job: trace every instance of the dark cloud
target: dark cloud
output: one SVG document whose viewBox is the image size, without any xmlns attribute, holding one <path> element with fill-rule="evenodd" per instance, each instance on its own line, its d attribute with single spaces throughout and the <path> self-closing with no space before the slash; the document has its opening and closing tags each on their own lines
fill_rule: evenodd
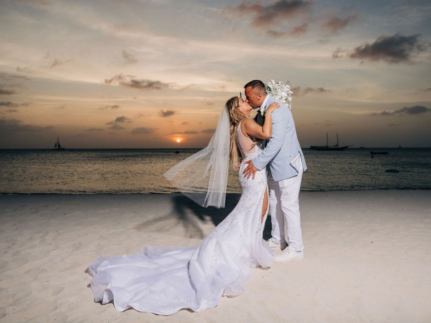
<svg viewBox="0 0 431 323">
<path fill-rule="evenodd" d="M 88 128 L 90 129 L 86 129 L 86 131 L 91 132 L 98 132 L 105 131 L 105 129 L 101 128 Z"/>
<path fill-rule="evenodd" d="M 141 79 L 137 79 L 132 75 L 128 75 L 118 74 L 110 79 L 105 79 L 104 84 L 117 85 L 131 88 L 145 90 L 158 90 L 169 87 L 169 84 L 158 81 L 152 80 Z"/>
<path fill-rule="evenodd" d="M 275 38 L 279 38 L 284 37 L 288 34 L 285 32 L 278 31 L 271 29 L 270 29 L 266 31 L 266 34 L 271 37 Z"/>
<path fill-rule="evenodd" d="M 374 116 L 380 116 L 407 115 L 419 115 L 431 112 L 431 109 L 424 106 L 420 106 L 419 105 L 415 106 L 409 107 L 404 107 L 398 110 L 397 110 L 390 112 L 385 111 L 378 113 L 374 113 L 370 115 Z"/>
<path fill-rule="evenodd" d="M 418 34 L 410 36 L 404 36 L 399 33 L 392 36 L 381 36 L 372 43 L 371 44 L 367 43 L 357 47 L 348 56 L 353 59 L 358 59 L 362 61 L 383 61 L 389 63 L 398 63 L 411 61 L 412 56 L 426 50 L 426 45 L 419 40 L 420 35 Z"/>
<path fill-rule="evenodd" d="M 131 131 L 131 134 L 149 134 L 153 133 L 158 129 L 153 128 L 141 127 L 140 128 L 136 128 Z"/>
<path fill-rule="evenodd" d="M 110 125 L 112 126 L 108 128 L 110 129 L 119 130 L 125 129 L 122 125 L 121 127 L 121 123 L 130 123 L 132 122 L 131 119 L 124 116 L 119 116 L 121 117 L 118 117 L 113 121 L 107 123 L 106 125 Z"/>
<path fill-rule="evenodd" d="M 19 111 L 15 109 L 8 109 L 10 110 L 6 110 L 6 112 L 11 113 L 16 113 Z"/>
<path fill-rule="evenodd" d="M 9 101 L 0 101 L 0 107 L 16 108 L 19 107 L 23 106 L 27 106 L 30 104 L 28 103 L 19 103 L 21 104 L 11 102 Z"/>
<path fill-rule="evenodd" d="M 108 125 L 116 123 L 127 123 L 125 122 L 130 123 L 131 121 L 131 119 L 124 116 L 119 116 L 121 117 L 118 117 L 113 121 L 106 124 Z"/>
<path fill-rule="evenodd" d="M 117 105 L 107 105 L 98 109 L 103 110 L 116 110 L 121 108 L 121 106 Z"/>
<path fill-rule="evenodd" d="M 205 129 L 200 132 L 202 133 L 207 133 L 211 134 L 214 133 L 216 129 Z"/>
<path fill-rule="evenodd" d="M 15 94 L 15 91 L 11 90 L 8 90 L 0 88 L 0 95 L 11 95 Z"/>
<path fill-rule="evenodd" d="M 431 92 L 431 87 L 429 88 L 422 90 L 426 92 Z"/>
<path fill-rule="evenodd" d="M 117 130 L 121 130 L 125 129 L 124 127 L 119 124 L 116 123 L 114 124 L 110 127 L 108 128 L 110 129 Z"/>
<path fill-rule="evenodd" d="M 345 18 L 341 18 L 337 17 L 334 16 L 329 18 L 328 21 L 321 25 L 321 28 L 328 31 L 333 32 L 333 33 L 343 29 L 352 22 L 358 19 L 358 15 L 357 13 L 353 13 Z"/>
<path fill-rule="evenodd" d="M 342 58 L 344 56 L 343 53 L 344 52 L 341 48 L 337 48 L 337 49 L 333 51 L 332 58 L 335 59 Z"/>
<path fill-rule="evenodd" d="M 190 123 L 186 121 L 184 121 L 180 124 L 185 125 L 189 125 Z"/>
<path fill-rule="evenodd" d="M 18 80 L 30 80 L 32 79 L 26 76 L 18 75 L 11 74 L 0 72 L 0 79 L 7 80 L 5 81 Z"/>
<path fill-rule="evenodd" d="M 173 110 L 160 110 L 160 115 L 163 117 L 168 117 L 173 115 L 177 113 L 177 111 Z"/>
<path fill-rule="evenodd" d="M 294 27 L 293 28 L 289 33 L 289 35 L 294 37 L 298 37 L 306 33 L 308 29 L 308 23 L 304 23 Z"/>
<path fill-rule="evenodd" d="M 61 61 L 61 60 L 55 58 L 49 63 L 48 67 L 51 68 L 53 68 L 57 66 L 63 65 L 72 61 L 72 60 Z"/>
<path fill-rule="evenodd" d="M 196 131 L 186 131 L 182 132 L 173 132 L 170 134 L 184 134 L 186 135 L 197 134 L 200 132 Z"/>
<path fill-rule="evenodd" d="M 294 95 L 301 96 L 306 95 L 312 93 L 320 94 L 324 93 L 331 92 L 331 90 L 326 89 L 322 87 L 316 88 L 306 87 L 308 88 L 295 87 L 291 89 Z"/>
<path fill-rule="evenodd" d="M 21 132 L 23 133 L 26 132 L 30 133 L 41 132 L 47 131 L 52 129 L 55 127 L 50 126 L 42 127 L 29 124 L 23 124 L 22 121 L 14 119 L 0 119 L 0 134 L 5 135 Z"/>
<path fill-rule="evenodd" d="M 133 64 L 138 62 L 138 61 L 134 55 L 130 53 L 125 50 L 123 50 L 122 53 L 122 55 L 124 59 L 126 64 Z"/>
<path fill-rule="evenodd" d="M 241 15 L 251 15 L 252 17 L 251 26 L 257 28 L 264 27 L 268 28 L 298 17 L 308 13 L 312 7 L 313 1 L 299 0 L 281 0 L 265 3 L 262 1 L 252 2 L 248 2 L 248 0 L 242 0 L 240 4 L 237 7 L 227 6 L 227 11 L 234 14 L 237 13 Z"/>
</svg>

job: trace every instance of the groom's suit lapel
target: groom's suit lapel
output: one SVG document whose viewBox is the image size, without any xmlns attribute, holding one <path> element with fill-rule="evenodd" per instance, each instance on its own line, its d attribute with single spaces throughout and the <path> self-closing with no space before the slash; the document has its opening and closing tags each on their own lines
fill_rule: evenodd
<svg viewBox="0 0 431 323">
<path fill-rule="evenodd" d="M 269 94 L 267 94 L 267 99 L 265 103 L 261 108 L 261 110 L 265 112 L 266 114 L 266 110 L 273 101 L 273 99 L 271 95 Z"/>
</svg>

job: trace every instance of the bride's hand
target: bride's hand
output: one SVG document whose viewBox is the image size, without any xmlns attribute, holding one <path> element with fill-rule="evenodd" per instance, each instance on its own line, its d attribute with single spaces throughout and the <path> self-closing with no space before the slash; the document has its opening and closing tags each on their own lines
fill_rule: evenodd
<svg viewBox="0 0 431 323">
<path fill-rule="evenodd" d="M 273 102 L 273 104 L 272 102 L 268 108 L 267 107 L 266 113 L 271 113 L 277 109 L 281 108 L 280 107 L 279 103 L 275 102 Z"/>
</svg>

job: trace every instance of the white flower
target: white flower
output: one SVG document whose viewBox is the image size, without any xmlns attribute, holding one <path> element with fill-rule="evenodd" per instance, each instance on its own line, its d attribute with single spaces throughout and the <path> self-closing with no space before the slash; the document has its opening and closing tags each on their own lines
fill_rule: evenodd
<svg viewBox="0 0 431 323">
<path fill-rule="evenodd" d="M 290 86 L 281 82 L 276 83 L 274 80 L 270 80 L 272 81 L 267 82 L 266 86 L 267 92 L 272 95 L 271 96 L 285 104 L 287 106 L 291 109 L 292 97 L 292 91 L 290 90 Z M 262 117 L 263 115 L 263 110 L 262 112 Z"/>
</svg>

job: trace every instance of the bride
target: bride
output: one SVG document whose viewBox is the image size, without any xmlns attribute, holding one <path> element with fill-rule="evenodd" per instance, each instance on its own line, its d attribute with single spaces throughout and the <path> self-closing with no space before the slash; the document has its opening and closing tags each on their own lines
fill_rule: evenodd
<svg viewBox="0 0 431 323">
<path fill-rule="evenodd" d="M 208 147 L 173 167 L 164 175 L 187 196 L 204 206 L 224 207 L 229 162 L 237 171 L 239 163 L 238 146 L 242 156 L 239 175 L 243 193 L 234 210 L 202 241 L 199 247 L 162 247 L 146 246 L 139 253 L 121 257 L 104 256 L 94 259 L 89 266 L 89 272 L 93 277 L 90 283 L 95 299 L 103 304 L 113 301 L 116 311 L 123 311 L 132 307 L 137 311 L 168 315 L 183 309 L 189 309 L 198 312 L 208 308 L 217 306 L 222 296 L 234 297 L 243 293 L 255 267 L 268 268 L 273 261 L 274 253 L 262 238 L 262 232 L 268 212 L 267 174 L 265 169 L 257 172 L 254 180 L 245 178 L 242 174 L 246 162 L 262 152 L 255 139 L 270 139 L 272 131 L 272 112 L 280 107 L 278 103 L 271 104 L 267 109 L 264 126 L 260 126 L 250 118 L 251 106 L 239 97 L 234 97 L 228 100 L 220 117 L 217 129 Z"/>
</svg>

